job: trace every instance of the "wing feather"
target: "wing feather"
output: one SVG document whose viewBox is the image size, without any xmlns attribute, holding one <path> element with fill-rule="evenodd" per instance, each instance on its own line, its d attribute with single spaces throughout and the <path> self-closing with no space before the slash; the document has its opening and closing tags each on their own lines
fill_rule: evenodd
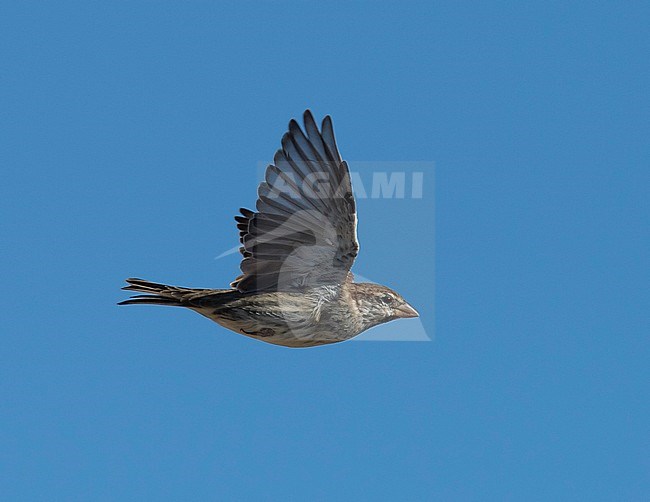
<svg viewBox="0 0 650 502">
<path fill-rule="evenodd" d="M 342 283 L 350 277 L 349 271 L 358 252 L 356 232 L 357 219 L 348 166 L 341 158 L 335 139 L 331 118 L 326 116 L 319 131 L 311 111 L 304 112 L 304 132 L 295 120 L 290 121 L 288 131 L 281 139 L 282 148 L 276 152 L 272 165 L 267 168 L 264 181 L 259 186 L 255 212 L 244 208 L 235 218 L 240 235 L 242 260 L 240 267 L 243 273 L 230 284 L 242 292 L 262 291 L 298 290 L 311 286 Z"/>
</svg>

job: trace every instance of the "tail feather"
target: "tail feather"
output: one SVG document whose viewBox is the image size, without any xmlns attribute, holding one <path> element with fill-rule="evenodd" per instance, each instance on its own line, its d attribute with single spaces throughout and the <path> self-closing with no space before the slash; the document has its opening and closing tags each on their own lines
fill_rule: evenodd
<svg viewBox="0 0 650 502">
<path fill-rule="evenodd" d="M 124 290 L 141 292 L 149 294 L 135 295 L 127 300 L 118 303 L 118 305 L 145 304 L 176 306 L 188 306 L 190 301 L 195 298 L 209 294 L 216 290 L 185 288 L 172 286 L 148 281 L 136 278 L 130 278 L 125 281 L 130 285 L 121 288 Z"/>
<path fill-rule="evenodd" d="M 146 304 L 156 305 L 179 306 L 184 306 L 180 301 L 153 295 L 144 295 L 140 297 L 133 297 L 127 300 L 121 301 L 116 305 L 123 305 Z"/>
</svg>

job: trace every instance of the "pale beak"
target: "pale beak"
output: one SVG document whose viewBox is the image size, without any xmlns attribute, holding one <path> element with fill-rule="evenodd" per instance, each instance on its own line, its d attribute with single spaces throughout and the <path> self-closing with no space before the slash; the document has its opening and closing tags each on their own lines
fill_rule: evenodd
<svg viewBox="0 0 650 502">
<path fill-rule="evenodd" d="M 396 314 L 401 318 L 411 318 L 419 316 L 418 312 L 411 306 L 407 303 L 404 303 L 395 309 Z"/>
</svg>

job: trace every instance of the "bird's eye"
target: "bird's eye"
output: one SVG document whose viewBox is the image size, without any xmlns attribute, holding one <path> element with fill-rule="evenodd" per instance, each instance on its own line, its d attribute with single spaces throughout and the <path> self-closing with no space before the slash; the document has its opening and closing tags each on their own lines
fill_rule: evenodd
<svg viewBox="0 0 650 502">
<path fill-rule="evenodd" d="M 382 302 L 386 304 L 392 304 L 394 300 L 394 298 L 390 295 L 386 294 L 382 296 Z"/>
</svg>

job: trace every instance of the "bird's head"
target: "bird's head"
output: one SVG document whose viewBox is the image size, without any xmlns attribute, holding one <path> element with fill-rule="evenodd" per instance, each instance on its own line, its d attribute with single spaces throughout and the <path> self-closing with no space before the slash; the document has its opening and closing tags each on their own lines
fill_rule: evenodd
<svg viewBox="0 0 650 502">
<path fill-rule="evenodd" d="M 369 283 L 353 283 L 353 295 L 363 326 L 363 330 L 396 319 L 418 317 L 418 312 L 410 305 L 404 299 L 401 295 L 385 286 Z"/>
</svg>

